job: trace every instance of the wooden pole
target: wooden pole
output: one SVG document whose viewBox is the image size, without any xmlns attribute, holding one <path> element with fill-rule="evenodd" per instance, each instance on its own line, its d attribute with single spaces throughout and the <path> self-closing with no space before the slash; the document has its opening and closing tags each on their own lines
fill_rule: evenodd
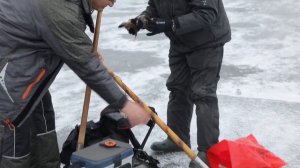
<svg viewBox="0 0 300 168">
<path fill-rule="evenodd" d="M 200 164 L 202 168 L 208 168 L 208 166 L 200 159 L 197 156 L 189 147 L 189 146 L 184 143 L 164 122 L 150 109 L 148 105 L 143 102 L 142 101 L 129 87 L 127 87 L 125 83 L 124 84 L 120 77 L 114 74 L 114 72 L 109 69 L 107 69 L 108 73 L 112 76 L 118 85 L 131 97 L 134 101 L 138 103 L 146 109 L 146 110 L 151 116 L 153 120 L 169 137 L 186 153 L 191 159 L 196 161 Z"/>
<path fill-rule="evenodd" d="M 83 148 L 84 146 L 86 129 L 88 113 L 90 102 L 91 92 L 91 88 L 88 86 L 86 86 L 85 96 L 84 101 L 83 109 L 82 113 L 81 122 L 79 133 L 77 146 L 77 150 L 79 150 Z M 92 51 L 93 53 L 98 51 L 97 50 L 98 44 L 100 32 L 100 28 L 102 15 L 102 11 L 98 11 L 97 16 L 95 31 L 94 35 Z"/>
</svg>

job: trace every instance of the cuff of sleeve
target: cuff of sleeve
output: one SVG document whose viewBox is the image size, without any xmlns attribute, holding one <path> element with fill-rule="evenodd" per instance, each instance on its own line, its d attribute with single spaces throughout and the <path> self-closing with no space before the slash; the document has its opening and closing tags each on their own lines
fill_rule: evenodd
<svg viewBox="0 0 300 168">
<path fill-rule="evenodd" d="M 122 109 L 125 105 L 128 100 L 127 96 L 125 94 L 120 98 L 122 99 L 119 99 L 116 103 L 115 101 L 112 105 L 117 109 Z"/>
</svg>

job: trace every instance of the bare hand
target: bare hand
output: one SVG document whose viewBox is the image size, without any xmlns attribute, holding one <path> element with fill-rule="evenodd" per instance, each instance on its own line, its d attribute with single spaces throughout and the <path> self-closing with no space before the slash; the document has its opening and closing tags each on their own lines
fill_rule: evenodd
<svg viewBox="0 0 300 168">
<path fill-rule="evenodd" d="M 92 5 L 93 9 L 95 9 L 99 11 L 102 11 L 105 7 L 109 6 L 112 7 L 116 1 L 117 0 L 92 0 Z"/>
<path fill-rule="evenodd" d="M 125 105 L 121 110 L 121 112 L 125 113 L 128 119 L 131 126 L 133 127 L 137 125 L 143 124 L 147 124 L 150 119 L 150 114 L 140 105 L 136 103 L 131 101 L 127 101 Z"/>
</svg>

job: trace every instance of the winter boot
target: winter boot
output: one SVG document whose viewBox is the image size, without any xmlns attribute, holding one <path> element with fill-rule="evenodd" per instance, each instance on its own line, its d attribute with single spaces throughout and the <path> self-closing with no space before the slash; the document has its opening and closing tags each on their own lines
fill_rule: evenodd
<svg viewBox="0 0 300 168">
<path fill-rule="evenodd" d="M 200 153 L 199 151 L 197 155 L 208 167 L 209 165 L 207 157 L 206 152 L 200 151 Z M 196 161 L 192 160 L 191 161 L 189 164 L 189 168 L 199 168 L 199 165 Z"/>
<path fill-rule="evenodd" d="M 182 149 L 176 145 L 173 141 L 168 138 L 167 139 L 160 142 L 154 142 L 150 147 L 153 151 L 158 152 L 173 152 L 182 151 Z"/>
</svg>

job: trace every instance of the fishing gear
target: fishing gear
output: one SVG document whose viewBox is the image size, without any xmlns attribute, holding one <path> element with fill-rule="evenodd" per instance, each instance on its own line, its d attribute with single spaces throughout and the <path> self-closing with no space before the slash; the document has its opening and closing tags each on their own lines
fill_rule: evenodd
<svg viewBox="0 0 300 168">
<path fill-rule="evenodd" d="M 128 120 L 119 110 L 114 108 L 110 105 L 104 109 L 101 113 L 100 121 L 95 122 L 90 120 L 87 124 L 85 138 L 85 142 L 83 150 L 89 151 L 89 154 L 83 154 L 85 155 L 77 154 L 81 151 L 79 150 L 76 152 L 76 146 L 79 133 L 79 127 L 81 126 L 76 125 L 69 135 L 67 139 L 63 144 L 62 151 L 60 155 L 61 161 L 66 166 L 63 168 L 72 168 L 83 162 L 85 162 L 82 166 L 88 167 L 84 164 L 89 164 L 89 160 L 93 160 L 90 158 L 98 154 L 104 159 L 99 159 L 95 164 L 99 165 L 103 164 L 102 160 L 119 160 L 119 162 L 112 162 L 116 165 L 122 166 L 118 163 L 123 159 L 124 155 L 121 157 L 116 159 L 115 156 L 120 154 L 116 150 L 122 150 L 118 148 L 127 147 L 121 151 L 125 152 L 126 156 L 133 154 L 131 164 L 132 162 L 132 167 L 140 168 L 138 167 L 157 168 L 160 162 L 151 156 L 146 153 L 143 149 L 153 128 L 155 124 L 151 119 L 147 124 L 149 129 L 141 145 L 130 128 L 130 125 Z M 116 153 L 112 156 L 111 156 L 112 151 Z M 131 142 L 133 149 L 129 143 Z M 95 153 L 96 150 L 99 153 Z"/>
</svg>

